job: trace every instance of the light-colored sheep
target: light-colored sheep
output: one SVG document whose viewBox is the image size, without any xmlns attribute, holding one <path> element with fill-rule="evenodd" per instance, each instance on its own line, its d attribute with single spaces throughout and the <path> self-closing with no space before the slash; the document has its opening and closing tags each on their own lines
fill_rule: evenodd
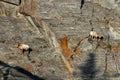
<svg viewBox="0 0 120 80">
<path fill-rule="evenodd" d="M 24 54 L 25 51 L 28 51 L 28 56 L 32 50 L 29 46 L 30 45 L 25 44 L 22 44 L 17 42 L 16 44 L 15 42 L 15 46 L 21 50 L 22 50 L 23 54 Z"/>
<path fill-rule="evenodd" d="M 89 34 L 91 38 L 92 36 L 93 40 L 95 38 L 96 39 L 100 39 L 101 41 L 104 37 L 100 34 L 96 33 L 98 32 L 93 31 L 93 27 Z"/>
</svg>

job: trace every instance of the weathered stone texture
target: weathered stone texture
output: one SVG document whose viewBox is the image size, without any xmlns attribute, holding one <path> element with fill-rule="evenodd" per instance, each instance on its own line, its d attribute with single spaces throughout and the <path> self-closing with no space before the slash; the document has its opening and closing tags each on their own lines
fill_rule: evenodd
<svg viewBox="0 0 120 80">
<path fill-rule="evenodd" d="M 85 0 L 85 2 L 81 10 L 80 8 L 81 4 L 80 0 L 21 0 L 22 2 L 19 7 L 8 3 L 2 2 L 0 2 L 0 60 L 2 61 L 0 65 L 0 67 L 5 67 L 5 73 L 7 70 L 9 66 L 11 73 L 12 74 L 9 74 L 8 78 L 13 79 L 13 76 L 16 76 L 16 78 L 24 79 L 26 78 L 34 80 L 34 78 L 33 78 L 28 75 L 27 76 L 22 72 L 18 71 L 21 70 L 27 70 L 32 76 L 36 76 L 36 80 L 38 76 L 45 78 L 47 80 L 68 80 L 66 79 L 73 80 L 119 80 L 120 78 L 120 59 L 119 61 L 120 55 L 119 47 L 118 45 L 115 49 L 114 47 L 114 46 L 118 44 L 120 39 L 120 31 L 119 29 L 120 25 L 119 0 Z M 79 46 L 78 49 L 82 52 L 79 54 L 74 53 L 74 57 L 73 55 L 74 60 L 72 62 L 70 59 L 70 65 L 73 67 L 74 71 L 73 75 L 69 73 L 65 67 L 65 66 L 60 57 L 59 54 L 56 54 L 55 49 L 51 47 L 50 46 L 50 45 L 43 35 L 44 31 L 41 26 L 41 20 L 45 21 L 47 26 L 54 32 L 56 37 L 59 43 L 61 38 L 66 35 L 68 38 L 68 47 L 74 50 L 76 46 L 78 46 L 79 41 L 82 40 L 82 42 Z M 19 49 L 13 47 L 15 42 L 19 42 L 29 44 L 32 48 L 33 50 L 30 56 L 30 57 L 33 61 L 29 61 L 26 55 L 21 55 L 17 53 L 21 53 Z M 85 37 L 89 36 L 89 33 L 92 27 L 95 31 L 103 35 L 104 37 L 103 43 L 100 43 L 98 46 L 98 41 L 94 39 L 90 42 L 87 37 L 86 39 Z M 31 16 L 33 20 L 33 24 L 26 20 L 30 19 L 29 16 Z M 9 1 L 18 4 L 18 0 L 14 0 Z M 17 16 L 18 12 L 22 14 L 22 16 Z M 4 77 L 1 72 L 0 71 L 0 76 Z M 109 41 L 108 39 L 108 35 L 110 35 Z M 110 50 L 111 45 L 113 49 Z M 117 51 L 115 53 L 115 50 L 119 50 Z"/>
</svg>

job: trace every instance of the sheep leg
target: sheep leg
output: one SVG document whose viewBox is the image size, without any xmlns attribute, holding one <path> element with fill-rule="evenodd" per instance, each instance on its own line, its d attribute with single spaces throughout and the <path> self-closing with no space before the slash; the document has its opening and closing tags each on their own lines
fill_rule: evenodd
<svg viewBox="0 0 120 80">
<path fill-rule="evenodd" d="M 23 48 L 22 53 L 24 55 L 25 50 Z"/>
<path fill-rule="evenodd" d="M 30 47 L 28 50 L 28 56 L 29 56 L 32 50 Z"/>
<path fill-rule="evenodd" d="M 93 37 L 92 35 L 92 39 L 95 39 L 94 35 Z"/>
<path fill-rule="evenodd" d="M 30 55 L 28 53 L 27 56 L 28 60 L 31 60 Z"/>
<path fill-rule="evenodd" d="M 93 40 L 93 35 L 92 37 L 89 33 L 89 38 L 92 38 Z"/>
<path fill-rule="evenodd" d="M 30 52 L 33 50 L 30 48 L 29 47 L 27 56 L 28 60 L 31 60 L 30 56 Z"/>
<path fill-rule="evenodd" d="M 29 56 L 31 51 L 29 50 L 31 49 L 28 49 L 28 53 L 27 56 Z"/>
</svg>

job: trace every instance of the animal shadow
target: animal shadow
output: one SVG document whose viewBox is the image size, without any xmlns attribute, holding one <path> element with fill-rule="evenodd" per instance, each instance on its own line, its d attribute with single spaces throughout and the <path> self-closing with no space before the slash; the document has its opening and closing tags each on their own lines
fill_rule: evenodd
<svg viewBox="0 0 120 80">
<path fill-rule="evenodd" d="M 82 80 L 94 80 L 94 79 L 97 74 L 99 70 L 96 68 L 95 55 L 94 53 L 90 53 L 89 56 L 89 58 L 84 62 L 86 62 L 85 65 L 79 67 L 79 68 L 81 72 L 82 76 L 81 75 Z"/>
</svg>

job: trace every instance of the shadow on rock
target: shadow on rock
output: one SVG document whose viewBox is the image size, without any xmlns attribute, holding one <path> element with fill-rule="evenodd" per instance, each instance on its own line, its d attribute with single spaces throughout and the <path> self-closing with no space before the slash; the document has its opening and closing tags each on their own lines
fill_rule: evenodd
<svg viewBox="0 0 120 80">
<path fill-rule="evenodd" d="M 0 67 L 3 67 L 0 69 L 0 73 L 1 71 L 3 75 L 3 80 L 9 80 L 9 75 L 12 75 L 13 76 L 15 80 L 18 80 L 16 78 L 28 80 L 46 80 L 44 79 L 43 79 L 35 75 L 34 75 L 28 71 L 23 68 L 19 67 L 20 66 L 13 67 L 1 61 L 0 62 Z M 13 78 L 12 77 L 12 79 L 13 79 Z"/>
<path fill-rule="evenodd" d="M 94 80 L 95 77 L 99 70 L 97 69 L 96 68 L 95 55 L 94 53 L 90 53 L 89 56 L 88 60 L 84 61 L 87 63 L 84 65 L 79 67 L 79 68 L 81 72 L 81 73 L 82 77 L 81 75 L 82 80 Z"/>
</svg>

